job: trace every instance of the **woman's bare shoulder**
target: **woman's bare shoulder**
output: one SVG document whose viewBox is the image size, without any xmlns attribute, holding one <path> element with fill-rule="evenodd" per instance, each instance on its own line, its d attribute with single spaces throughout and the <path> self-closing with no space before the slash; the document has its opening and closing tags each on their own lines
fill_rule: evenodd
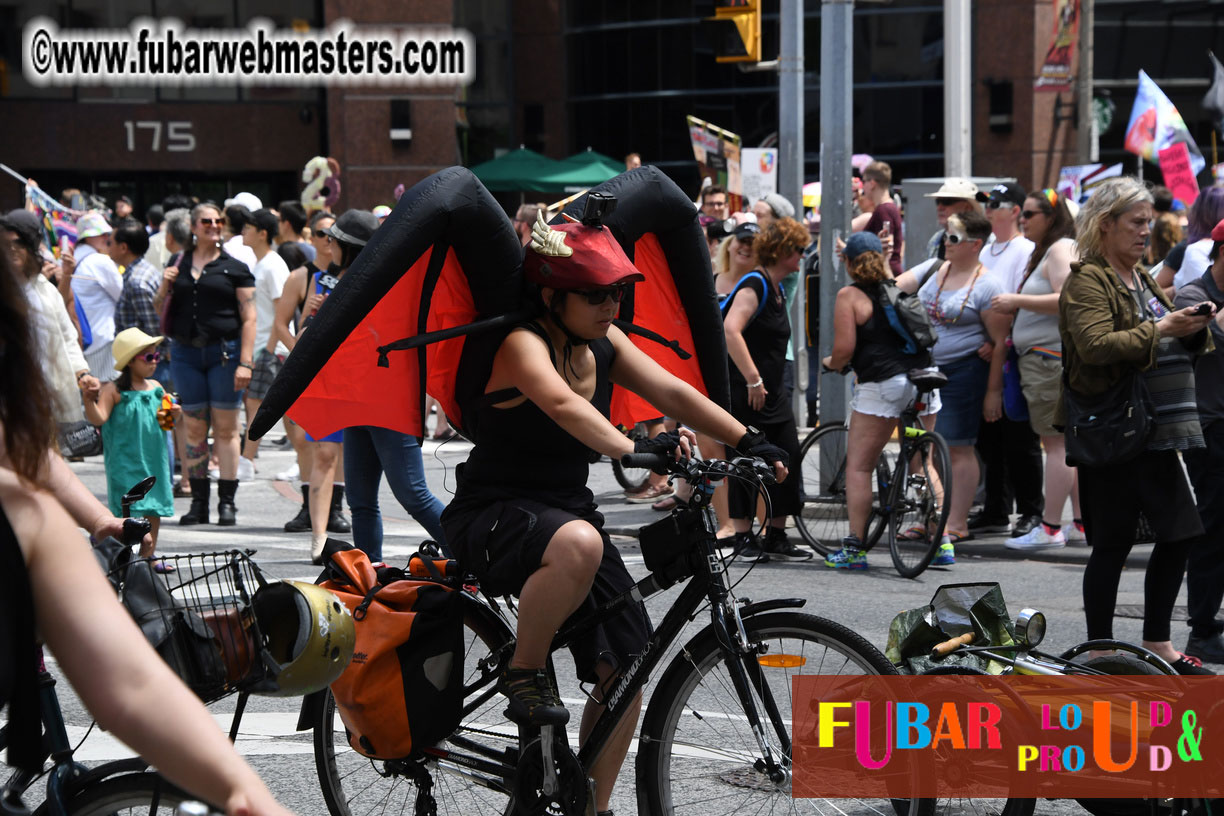
<svg viewBox="0 0 1224 816">
<path fill-rule="evenodd" d="M 46 520 L 56 513 L 64 512 L 50 494 L 20 480 L 14 472 L 4 467 L 0 467 L 0 502 L 10 525 L 13 529 L 27 562 L 33 547 L 33 542 L 37 541 L 45 529 Z"/>
</svg>

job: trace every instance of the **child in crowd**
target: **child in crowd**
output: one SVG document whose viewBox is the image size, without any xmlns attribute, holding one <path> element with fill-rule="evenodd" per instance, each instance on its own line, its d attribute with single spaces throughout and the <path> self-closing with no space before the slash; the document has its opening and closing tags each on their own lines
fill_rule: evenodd
<svg viewBox="0 0 1224 816">
<path fill-rule="evenodd" d="M 160 518 L 174 515 L 171 475 L 165 449 L 165 433 L 158 420 L 165 389 L 152 376 L 159 360 L 158 345 L 164 338 L 150 336 L 137 328 L 129 328 L 119 333 L 112 344 L 115 367 L 121 374 L 116 380 L 85 392 L 85 415 L 91 423 L 102 428 L 104 455 L 110 511 L 122 517 L 121 497 L 134 485 L 150 475 L 157 476 L 157 482 L 147 496 L 132 506 L 130 514 L 147 518 L 151 524 L 150 543 L 141 547 L 140 557 L 152 557 L 158 534 Z M 160 572 L 172 571 L 172 566 L 159 561 L 154 568 Z M 175 419 L 181 414 L 181 408 L 175 403 L 170 410 Z"/>
</svg>

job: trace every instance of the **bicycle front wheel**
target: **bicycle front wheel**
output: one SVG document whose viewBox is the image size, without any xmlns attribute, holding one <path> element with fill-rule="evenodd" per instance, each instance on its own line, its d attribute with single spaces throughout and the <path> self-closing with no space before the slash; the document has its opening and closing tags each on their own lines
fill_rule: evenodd
<svg viewBox="0 0 1224 816">
<path fill-rule="evenodd" d="M 838 423 L 815 428 L 801 443 L 799 469 L 801 477 L 802 510 L 795 518 L 798 531 L 805 542 L 819 553 L 826 555 L 841 549 L 842 539 L 850 533 L 846 496 L 846 458 L 848 431 L 845 425 Z M 874 512 L 868 518 L 865 545 L 868 549 L 878 541 L 882 530 L 881 518 Z M 888 471 L 886 454 L 881 453 L 881 465 Z M 878 493 L 873 483 L 873 496 Z"/>
<path fill-rule="evenodd" d="M 775 757 L 780 757 L 786 778 L 777 784 L 755 766 L 761 757 L 760 748 L 735 691 L 722 649 L 709 629 L 685 647 L 669 667 L 654 692 L 642 728 L 636 771 L 639 813 L 713 816 L 744 813 L 875 813 L 893 815 L 888 798 L 849 803 L 844 800 L 791 799 L 791 765 L 789 751 L 777 732 L 792 732 L 792 678 L 803 675 L 897 674 L 889 660 L 861 636 L 830 620 L 795 612 L 777 612 L 750 617 L 743 622 L 750 642 L 760 648 L 761 659 L 747 667 L 751 683 L 761 689 L 758 697 L 776 704 L 779 722 L 764 723 L 763 733 Z M 787 656 L 786 660 L 766 661 L 768 655 Z M 768 707 L 757 703 L 763 713 Z"/>
<path fill-rule="evenodd" d="M 894 566 L 902 577 L 915 578 L 929 566 L 941 543 L 950 509 L 951 466 L 947 446 L 942 436 L 929 432 L 923 434 L 910 445 L 903 447 L 903 460 L 898 464 L 895 483 L 888 490 L 892 506 L 885 508 L 887 537 Z"/>
<path fill-rule="evenodd" d="M 171 816 L 177 806 L 185 800 L 196 799 L 152 772 L 125 774 L 105 779 L 78 792 L 66 805 L 66 812 L 72 816 Z M 36 812 L 36 816 L 48 816 L 51 812 L 49 802 L 44 802 Z"/>
<path fill-rule="evenodd" d="M 330 816 L 363 816 L 375 813 L 414 813 L 417 789 L 414 779 L 423 767 L 432 776 L 434 798 L 461 813 L 501 814 L 511 809 L 509 793 L 519 751 L 518 729 L 504 718 L 505 699 L 495 691 L 495 682 L 512 651 L 513 633 L 502 620 L 478 602 L 465 600 L 464 714 L 460 726 L 449 738 L 409 759 L 373 760 L 353 750 L 330 688 L 314 731 L 316 767 Z"/>
</svg>

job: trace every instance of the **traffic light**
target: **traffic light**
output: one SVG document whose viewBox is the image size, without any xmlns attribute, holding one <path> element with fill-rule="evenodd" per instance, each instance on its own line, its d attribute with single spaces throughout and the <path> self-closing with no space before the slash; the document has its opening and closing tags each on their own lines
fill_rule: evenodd
<svg viewBox="0 0 1224 816">
<path fill-rule="evenodd" d="M 717 63 L 756 62 L 761 61 L 761 0 L 716 0 L 715 16 L 706 20 L 706 26 L 713 44 Z"/>
</svg>

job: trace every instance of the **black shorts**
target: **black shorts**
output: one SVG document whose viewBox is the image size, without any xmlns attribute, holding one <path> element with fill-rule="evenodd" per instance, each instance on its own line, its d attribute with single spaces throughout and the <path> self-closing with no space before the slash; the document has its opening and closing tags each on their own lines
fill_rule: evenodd
<svg viewBox="0 0 1224 816">
<path fill-rule="evenodd" d="M 547 546 L 561 526 L 575 520 L 587 521 L 600 533 L 605 550 L 589 596 L 573 616 L 585 615 L 635 585 L 618 551 L 602 528 L 603 518 L 592 503 L 584 508 L 566 510 L 527 498 L 483 500 L 470 496 L 452 502 L 441 517 L 448 543 L 463 566 L 480 580 L 482 588 L 491 595 L 518 595 L 529 576 L 538 569 Z M 601 660 L 617 671 L 627 667 L 641 654 L 653 630 L 643 603 L 633 603 L 570 645 L 580 681 L 597 682 L 596 666 Z"/>
</svg>

